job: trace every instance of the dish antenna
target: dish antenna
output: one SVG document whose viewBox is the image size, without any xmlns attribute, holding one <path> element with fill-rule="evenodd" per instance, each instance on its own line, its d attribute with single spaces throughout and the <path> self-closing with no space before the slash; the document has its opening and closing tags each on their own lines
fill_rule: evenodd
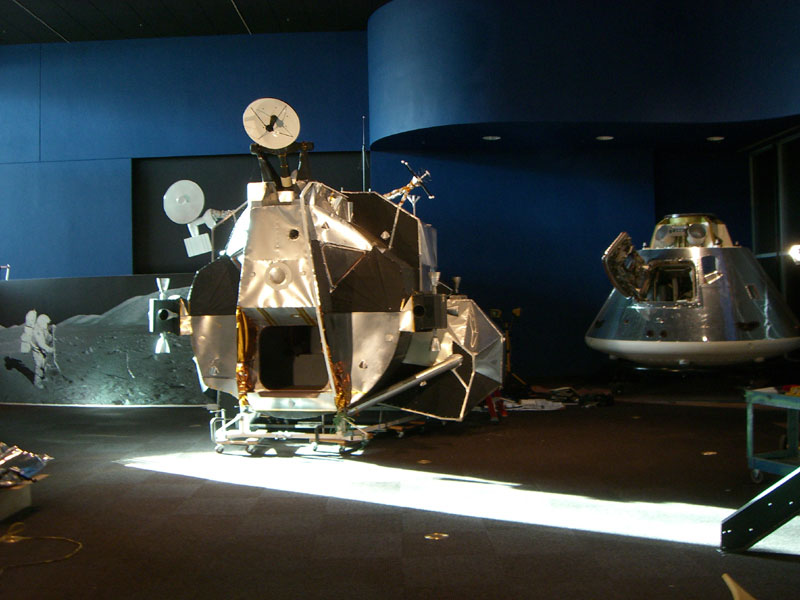
<svg viewBox="0 0 800 600">
<path fill-rule="evenodd" d="M 276 150 L 288 147 L 297 139 L 300 131 L 300 121 L 298 115 L 290 105 L 281 100 L 273 98 L 261 98 L 250 103 L 243 113 L 243 123 L 245 131 L 254 142 L 265 148 Z"/>
<path fill-rule="evenodd" d="M 213 245 L 208 233 L 200 234 L 199 225 L 205 225 L 212 231 L 220 221 L 225 219 L 234 211 L 224 211 L 209 209 L 203 214 L 204 202 L 204 193 L 198 184 L 190 180 L 179 180 L 169 187 L 163 197 L 163 208 L 169 219 L 178 224 L 187 225 L 191 237 L 184 239 L 187 255 L 191 257 L 212 251 Z"/>
<path fill-rule="evenodd" d="M 164 211 L 170 220 L 178 224 L 189 224 L 196 220 L 202 213 L 204 206 L 204 193 L 200 187 L 196 182 L 189 180 L 179 180 L 172 184 L 167 190 L 163 198 L 163 205 Z"/>
</svg>

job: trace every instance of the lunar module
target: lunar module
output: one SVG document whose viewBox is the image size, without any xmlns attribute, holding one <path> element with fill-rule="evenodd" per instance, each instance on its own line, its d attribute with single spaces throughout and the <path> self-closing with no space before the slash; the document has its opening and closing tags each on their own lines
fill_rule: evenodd
<svg viewBox="0 0 800 600">
<path fill-rule="evenodd" d="M 606 251 L 601 260 L 614 288 L 586 334 L 585 341 L 591 348 L 650 367 L 685 368 L 737 364 L 779 356 L 800 346 L 800 324 L 749 249 L 733 244 L 725 224 L 711 214 L 674 214 L 666 217 L 657 223 L 649 246 L 637 252 L 628 233 L 622 232 Z"/>
<path fill-rule="evenodd" d="M 212 250 L 212 261 L 196 273 L 187 299 L 159 299 L 151 302 L 151 330 L 160 333 L 169 330 L 190 336 L 201 386 L 238 398 L 238 413 L 229 419 L 221 408 L 211 421 L 212 437 L 220 452 L 229 444 L 244 445 L 252 454 L 278 441 L 327 442 L 346 450 L 365 442 L 374 433 L 413 419 L 463 420 L 465 414 L 501 385 L 503 370 L 503 337 L 475 302 L 439 281 L 435 230 L 404 208 L 412 190 L 425 185 L 426 174 L 412 174 L 410 183 L 386 195 L 370 191 L 342 192 L 310 179 L 308 169 L 309 142 L 296 142 L 300 121 L 290 106 L 274 98 L 254 101 L 244 112 L 244 127 L 255 143 L 250 147 L 261 167 L 262 181 L 248 184 L 246 204 L 233 214 L 217 211 L 200 216 L 202 206 L 184 184 L 164 197 L 166 213 L 177 221 L 188 225 L 192 236 L 186 242 L 188 252 Z M 210 228 L 234 215 L 237 219 L 222 253 L 214 251 L 198 231 L 203 223 Z M 289 156 L 299 158 L 296 173 L 289 173 Z"/>
</svg>

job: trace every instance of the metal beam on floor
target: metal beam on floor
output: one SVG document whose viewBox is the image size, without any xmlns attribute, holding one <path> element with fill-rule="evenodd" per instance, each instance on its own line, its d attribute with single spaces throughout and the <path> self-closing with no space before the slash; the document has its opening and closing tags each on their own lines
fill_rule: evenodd
<svg viewBox="0 0 800 600">
<path fill-rule="evenodd" d="M 721 529 L 721 550 L 728 552 L 743 552 L 779 528 L 800 513 L 800 466 L 754 498 L 722 522 Z"/>
</svg>

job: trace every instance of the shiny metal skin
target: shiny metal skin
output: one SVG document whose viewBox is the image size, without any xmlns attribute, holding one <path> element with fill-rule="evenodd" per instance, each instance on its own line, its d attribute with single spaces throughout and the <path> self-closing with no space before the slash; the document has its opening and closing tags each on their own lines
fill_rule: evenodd
<svg viewBox="0 0 800 600">
<path fill-rule="evenodd" d="M 229 315 L 206 315 L 195 317 L 185 317 L 183 321 L 191 324 L 191 343 L 200 380 L 204 385 L 236 396 L 237 391 L 235 382 L 236 362 L 236 327 L 235 316 Z"/>
<path fill-rule="evenodd" d="M 248 203 L 238 218 L 222 256 L 197 273 L 181 323 L 182 331 L 191 335 L 198 372 L 203 386 L 238 396 L 240 415 L 230 421 L 218 416 L 212 432 L 217 443 L 251 443 L 273 435 L 253 425 L 260 418 L 301 421 L 330 415 L 339 418 L 340 440 L 351 441 L 354 435 L 346 432 L 364 407 L 377 407 L 445 420 L 462 420 L 467 412 L 501 385 L 503 370 L 503 339 L 499 330 L 471 299 L 455 294 L 439 281 L 435 230 L 402 207 L 407 195 L 423 178 L 415 175 L 397 202 L 376 192 L 341 192 L 315 181 L 293 181 L 291 187 L 274 180 L 248 184 Z"/>
<path fill-rule="evenodd" d="M 783 354 L 800 346 L 800 324 L 749 249 L 733 245 L 723 223 L 711 215 L 671 215 L 657 224 L 651 247 L 636 252 L 627 234 L 621 234 L 604 254 L 604 266 L 615 287 L 586 334 L 585 341 L 592 349 L 648 366 L 665 367 L 716 366 L 758 361 Z"/>
</svg>

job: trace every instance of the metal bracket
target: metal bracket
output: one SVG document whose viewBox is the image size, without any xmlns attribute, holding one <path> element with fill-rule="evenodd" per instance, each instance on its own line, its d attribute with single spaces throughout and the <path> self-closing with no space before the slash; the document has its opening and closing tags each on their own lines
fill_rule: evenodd
<svg viewBox="0 0 800 600">
<path fill-rule="evenodd" d="M 721 550 L 731 552 L 741 552 L 746 550 L 800 513 L 800 466 L 745 505 L 723 521 L 721 527 Z"/>
</svg>

